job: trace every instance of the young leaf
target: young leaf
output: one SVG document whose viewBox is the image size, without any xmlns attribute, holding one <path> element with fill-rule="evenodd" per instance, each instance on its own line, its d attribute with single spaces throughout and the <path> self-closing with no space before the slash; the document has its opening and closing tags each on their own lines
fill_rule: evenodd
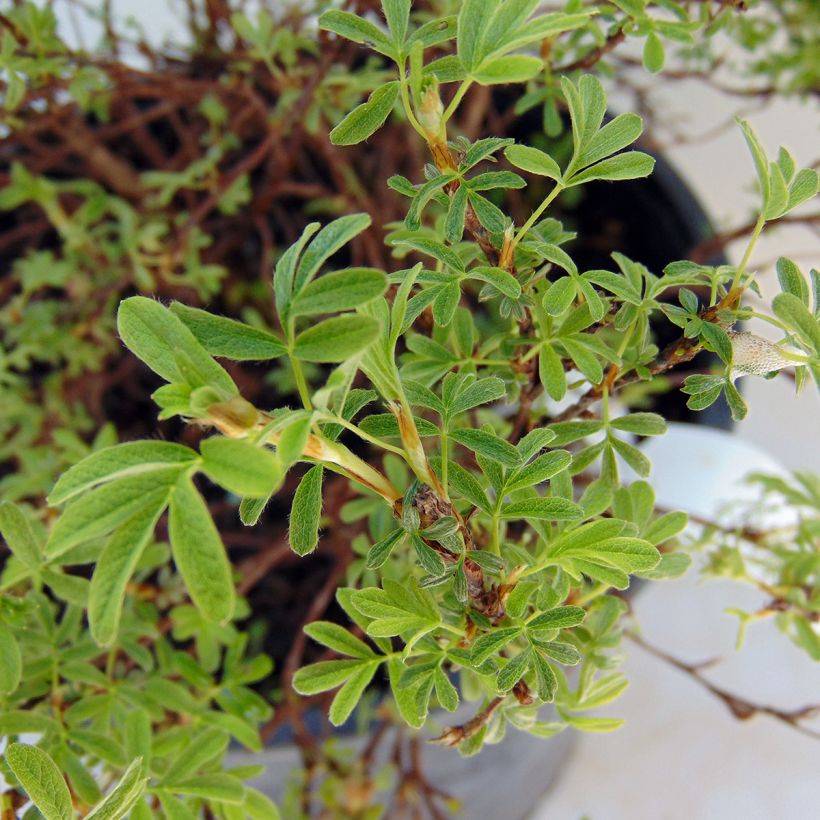
<svg viewBox="0 0 820 820">
<path fill-rule="evenodd" d="M 345 315 L 324 320 L 299 334 L 295 340 L 294 355 L 305 362 L 330 363 L 340 362 L 362 351 L 374 341 L 379 331 L 379 323 L 369 316 Z"/>
<path fill-rule="evenodd" d="M 334 220 L 323 227 L 311 242 L 300 258 L 294 279 L 294 290 L 297 296 L 310 281 L 315 277 L 322 265 L 346 244 L 371 225 L 371 217 L 366 212 L 347 215 Z"/>
<path fill-rule="evenodd" d="M 533 498 L 504 505 L 501 510 L 501 517 L 507 519 L 561 520 L 575 520 L 583 517 L 583 511 L 579 506 L 562 498 Z"/>
<path fill-rule="evenodd" d="M 186 306 L 178 302 L 172 302 L 169 309 L 178 316 L 202 346 L 210 355 L 238 361 L 261 361 L 274 359 L 285 354 L 287 349 L 283 342 L 273 333 L 226 317 L 214 315 L 206 311 Z"/>
<path fill-rule="evenodd" d="M 355 670 L 341 688 L 332 701 L 329 712 L 329 720 L 335 726 L 340 726 L 345 722 L 354 710 L 366 688 L 372 679 L 381 662 L 377 660 L 359 664 L 359 668 Z"/>
<path fill-rule="evenodd" d="M 576 626 L 584 620 L 586 613 L 582 608 L 575 606 L 560 606 L 541 613 L 531 620 L 527 622 L 527 629 L 530 631 L 556 630 Z"/>
<path fill-rule="evenodd" d="M 458 31 L 457 35 L 458 51 L 458 56 L 465 70 L 469 73 L 479 66 L 486 54 L 482 48 L 485 31 L 496 8 L 499 4 L 497 0 L 463 0 L 458 18 Z"/>
<path fill-rule="evenodd" d="M 333 313 L 354 308 L 383 294 L 387 287 L 387 280 L 384 272 L 371 268 L 349 268 L 324 275 L 307 285 L 293 300 L 290 313 L 293 317 L 325 313 Z"/>
<path fill-rule="evenodd" d="M 101 646 L 110 646 L 116 638 L 127 584 L 133 574 L 144 549 L 165 506 L 164 497 L 153 506 L 142 509 L 116 531 L 101 553 L 94 571 L 89 589 L 88 614 L 90 631 L 96 643 Z"/>
<path fill-rule="evenodd" d="M 351 145 L 359 143 L 368 138 L 383 125 L 393 108 L 399 93 L 399 83 L 394 81 L 388 83 L 373 91 L 366 102 L 361 104 L 347 115 L 330 133 L 331 142 L 335 145 Z"/>
<path fill-rule="evenodd" d="M 290 546 L 296 554 L 303 556 L 313 551 L 318 543 L 318 532 L 322 506 L 322 491 L 323 469 L 322 465 L 315 465 L 303 477 L 294 495 L 288 534 Z"/>
<path fill-rule="evenodd" d="M 193 388 L 208 384 L 217 390 L 227 399 L 239 393 L 228 373 L 214 361 L 182 321 L 167 308 L 155 301 L 146 297 L 134 296 L 121 302 L 117 316 L 117 326 L 120 337 L 129 349 L 150 368 L 169 382 L 187 383 Z"/>
<path fill-rule="evenodd" d="M 76 545 L 108 533 L 140 511 L 165 503 L 181 471 L 163 470 L 118 479 L 94 489 L 72 502 L 58 520 L 51 532 L 46 548 L 47 555 L 52 559 L 60 556 Z"/>
<path fill-rule="evenodd" d="M 394 49 L 384 32 L 373 24 L 359 16 L 348 12 L 336 10 L 327 10 L 319 17 L 319 27 L 357 43 L 365 44 L 377 51 L 390 57 L 394 56 Z"/>
<path fill-rule="evenodd" d="M 42 560 L 42 550 L 28 520 L 16 505 L 4 500 L 0 505 L 0 533 L 11 551 L 28 569 L 34 571 L 38 569 Z"/>
<path fill-rule="evenodd" d="M 47 820 L 72 820 L 74 813 L 70 794 L 64 779 L 57 766 L 49 755 L 39 747 L 18 743 L 10 743 L 5 752 L 5 760 L 37 808 Z"/>
<path fill-rule="evenodd" d="M 459 429 L 451 432 L 451 438 L 469 449 L 503 465 L 516 468 L 521 462 L 521 457 L 515 447 L 493 433 L 484 430 L 468 429 Z"/>
<path fill-rule="evenodd" d="M 282 481 L 282 471 L 278 460 L 269 450 L 256 446 L 245 440 L 229 438 L 217 435 L 203 440 L 200 446 L 202 457 L 202 471 L 214 482 L 239 495 L 251 497 L 268 497 L 272 490 Z"/>
<path fill-rule="evenodd" d="M 503 381 L 495 377 L 487 377 L 475 381 L 455 397 L 447 408 L 447 412 L 452 416 L 458 415 L 474 407 L 503 398 L 506 394 L 506 389 Z"/>
<path fill-rule="evenodd" d="M 323 621 L 316 621 L 305 626 L 304 630 L 306 634 L 318 643 L 332 650 L 354 658 L 364 659 L 376 657 L 374 652 L 362 641 L 344 628 L 334 623 Z"/>
<path fill-rule="evenodd" d="M 643 52 L 643 63 L 646 69 L 652 73 L 657 73 L 662 70 L 665 62 L 665 52 L 663 43 L 659 36 L 652 30 L 648 35 L 645 42 Z"/>
<path fill-rule="evenodd" d="M 518 299 L 521 294 L 521 287 L 518 281 L 508 272 L 496 267 L 482 266 L 472 267 L 468 272 L 469 278 L 485 282 L 491 285 L 504 295 L 512 299 Z"/>
<path fill-rule="evenodd" d="M 127 816 L 132 808 L 142 796 L 149 780 L 143 773 L 143 758 L 136 758 L 128 767 L 115 787 L 105 798 L 86 815 L 87 820 L 118 820 Z"/>
<path fill-rule="evenodd" d="M 474 641 L 470 654 L 470 661 L 475 666 L 479 666 L 491 656 L 496 654 L 522 633 L 521 627 L 506 627 L 508 628 L 495 629 L 481 636 Z"/>
<path fill-rule="evenodd" d="M 555 401 L 560 401 L 566 393 L 567 387 L 566 376 L 561 359 L 548 341 L 541 345 L 539 356 L 539 377 L 548 395 Z"/>
<path fill-rule="evenodd" d="M 170 501 L 169 534 L 174 562 L 184 581 L 192 601 L 206 620 L 223 623 L 228 621 L 234 612 L 235 594 L 231 568 L 224 547 L 205 503 L 189 478 L 183 476 L 174 488 Z"/>
<path fill-rule="evenodd" d="M 406 534 L 404 530 L 400 528 L 391 532 L 384 538 L 374 544 L 369 550 L 366 557 L 366 565 L 368 569 L 377 569 L 384 565 L 395 547 L 404 537 Z"/>
<path fill-rule="evenodd" d="M 549 155 L 538 149 L 523 145 L 511 145 L 505 151 L 505 156 L 512 165 L 528 172 L 547 177 L 560 182 L 562 178 L 561 170 L 556 161 Z"/>
<path fill-rule="evenodd" d="M 472 78 L 480 84 L 484 85 L 522 83 L 527 81 L 543 70 L 543 62 L 540 58 L 523 55 L 513 55 L 486 60 L 475 70 L 471 74 Z"/>
<path fill-rule="evenodd" d="M 0 657 L 2 661 L 0 665 L 0 694 L 7 695 L 13 694 L 20 684 L 22 674 L 22 659 L 18 643 L 10 629 L 0 620 Z"/>
<path fill-rule="evenodd" d="M 540 484 L 548 480 L 569 466 L 572 460 L 570 453 L 563 450 L 556 450 L 540 456 L 530 463 L 511 474 L 507 480 L 505 487 L 505 492 L 511 492 Z"/>
<path fill-rule="evenodd" d="M 56 506 L 101 483 L 125 477 L 166 470 L 178 471 L 197 462 L 199 458 L 194 450 L 175 443 L 159 441 L 135 441 L 104 448 L 89 455 L 63 473 L 48 496 L 49 505 Z"/>
<path fill-rule="evenodd" d="M 408 27 L 411 4 L 411 0 L 381 0 L 382 9 L 394 42 L 397 46 L 401 46 L 406 38 Z"/>
<path fill-rule="evenodd" d="M 604 160 L 580 172 L 573 174 L 567 182 L 568 188 L 596 180 L 625 180 L 645 177 L 650 175 L 655 164 L 655 159 L 647 154 L 639 151 L 629 151 Z"/>
</svg>

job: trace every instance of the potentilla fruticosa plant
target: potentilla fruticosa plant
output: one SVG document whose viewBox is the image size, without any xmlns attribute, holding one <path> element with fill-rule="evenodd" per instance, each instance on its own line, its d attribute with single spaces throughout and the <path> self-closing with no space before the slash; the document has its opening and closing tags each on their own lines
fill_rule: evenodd
<svg viewBox="0 0 820 820">
<path fill-rule="evenodd" d="M 291 675 L 296 694 L 326 697 L 331 724 L 346 723 L 370 686 L 389 691 L 379 708 L 413 729 L 424 729 L 432 711 L 470 706 L 470 718 L 447 727 L 433 741 L 469 756 L 513 729 L 548 737 L 569 727 L 602 731 L 620 726 L 619 719 L 585 714 L 613 701 L 627 685 L 615 659 L 631 578 L 675 578 L 690 564 L 675 540 L 688 523 L 684 512 L 655 510 L 649 462 L 636 442 L 665 433 L 665 419 L 652 412 L 628 412 L 616 398 L 626 386 L 655 381 L 707 350 L 713 354 L 683 385 L 691 409 L 702 410 L 724 395 L 736 421 L 747 413 L 735 379 L 793 368 L 797 387 L 820 378 L 820 278 L 782 257 L 776 266 L 781 290 L 766 312 L 746 306 L 743 295 L 757 287 L 749 259 L 762 230 L 818 193 L 818 173 L 799 167 L 784 147 L 771 159 L 747 122 L 738 122 L 757 174 L 761 197 L 757 220 L 740 263 L 712 266 L 679 260 L 658 273 L 616 252 L 608 270 L 580 270 L 566 246 L 575 236 L 549 213 L 555 199 L 590 182 L 636 179 L 652 174 L 654 158 L 633 147 L 644 126 L 635 112 L 609 118 L 602 81 L 580 69 L 551 79 L 551 45 L 570 40 L 602 11 L 595 3 L 542 13 L 536 0 L 471 0 L 449 4 L 457 14 L 414 20 L 410 0 L 382 0 L 383 20 L 332 8 L 318 19 L 321 29 L 374 51 L 390 67 L 381 83 L 330 132 L 334 145 L 360 144 L 394 115 L 429 148 L 429 162 L 411 179 L 395 176 L 383 181 L 407 202 L 406 217 L 387 234 L 397 270 L 333 266 L 334 256 L 372 224 L 365 212 L 310 224 L 274 265 L 271 286 L 278 326 L 251 325 L 184 305 L 135 296 L 121 302 L 116 325 L 122 343 L 167 383 L 152 394 L 163 419 L 176 417 L 207 432 L 197 450 L 168 440 L 133 441 L 99 449 L 66 471 L 51 490 L 45 523 L 9 502 L 0 507 L 0 527 L 12 554 L 3 573 L 0 606 L 0 731 L 11 738 L 1 771 L 11 787 L 0 799 L 9 817 L 30 799 L 46 818 L 91 817 L 273 817 L 275 806 L 245 783 L 257 767 L 226 771 L 222 762 L 230 738 L 258 751 L 258 727 L 272 708 L 251 686 L 271 672 L 264 656 L 246 657 L 249 639 L 239 625 L 250 613 L 201 489 L 211 482 L 238 499 L 241 522 L 252 527 L 292 470 L 300 476 L 289 518 L 289 546 L 299 557 L 322 549 L 323 501 L 330 485 L 353 488 L 345 520 L 358 526 L 357 556 L 334 595 L 347 620 L 311 622 L 304 630 L 325 656 Z M 552 93 L 565 101 L 573 145 L 566 159 L 495 133 L 471 141 L 453 132 L 451 122 L 472 86 L 527 83 L 545 75 Z M 287 363 L 296 387 L 299 406 L 257 407 L 245 398 L 220 361 Z M 671 22 L 650 17 L 648 3 L 615 2 L 631 21 L 627 34 L 647 38 L 644 59 L 655 69 L 664 61 L 660 37 L 685 39 L 704 26 L 683 12 Z M 532 185 L 545 192 L 540 204 L 520 223 L 507 215 L 506 194 Z M 736 326 L 756 316 L 778 328 L 782 340 L 772 343 Z M 653 343 L 653 327 L 672 322 L 680 336 L 661 350 Z M 161 573 L 164 602 L 140 594 L 150 574 Z M 90 565 L 90 582 L 69 570 Z M 156 617 L 171 602 L 172 616 Z"/>
</svg>

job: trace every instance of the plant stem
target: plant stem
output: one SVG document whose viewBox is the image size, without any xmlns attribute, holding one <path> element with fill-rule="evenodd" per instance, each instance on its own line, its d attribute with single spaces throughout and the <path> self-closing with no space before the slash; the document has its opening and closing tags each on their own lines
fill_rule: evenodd
<svg viewBox="0 0 820 820">
<path fill-rule="evenodd" d="M 409 93 L 408 83 L 403 62 L 399 67 L 400 93 L 405 113 L 411 125 L 422 138 L 427 142 L 428 140 L 428 135 L 418 121 L 412 109 Z"/>
<path fill-rule="evenodd" d="M 732 284 L 732 291 L 739 286 L 741 278 L 747 266 L 755 246 L 760 236 L 766 221 L 762 215 L 757 220 L 745 252 L 735 274 Z"/>
<path fill-rule="evenodd" d="M 441 482 L 446 492 L 448 488 L 448 472 L 449 450 L 448 432 L 447 429 L 446 424 L 443 424 L 440 440 L 442 464 L 441 465 Z"/>
<path fill-rule="evenodd" d="M 307 411 L 313 409 L 308 386 L 300 362 L 293 356 L 289 354 L 289 359 L 291 364 L 298 391 L 304 407 Z"/>
<path fill-rule="evenodd" d="M 369 434 L 362 430 L 354 424 L 339 416 L 331 413 L 322 413 L 321 417 L 329 422 L 339 424 L 354 433 L 362 439 L 379 447 L 394 453 L 406 459 L 406 454 L 403 449 L 390 444 L 376 437 Z"/>
<path fill-rule="evenodd" d="M 442 126 L 445 126 L 457 109 L 467 90 L 471 87 L 473 80 L 468 78 L 462 82 L 459 88 L 444 112 L 442 119 Z"/>
<path fill-rule="evenodd" d="M 561 183 L 556 183 L 555 187 L 535 210 L 530 217 L 518 231 L 512 243 L 514 248 L 534 225 L 542 214 L 559 194 L 563 191 L 564 187 Z"/>
</svg>

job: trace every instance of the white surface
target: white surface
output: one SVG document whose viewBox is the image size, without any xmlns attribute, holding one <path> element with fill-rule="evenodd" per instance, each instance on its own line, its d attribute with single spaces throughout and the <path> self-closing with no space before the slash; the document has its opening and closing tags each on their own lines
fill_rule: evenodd
<svg viewBox="0 0 820 820">
<path fill-rule="evenodd" d="M 579 735 L 576 749 L 559 784 L 532 820 L 816 820 L 820 815 L 820 743 L 762 715 L 744 723 L 734 718 L 723 703 L 684 674 L 627 641 L 623 670 L 632 682 L 625 695 L 605 712 L 626 718 L 625 727 L 610 735 Z M 729 606 L 752 610 L 764 603 L 762 595 L 732 582 L 700 582 L 692 571 L 682 580 L 649 585 L 634 604 L 646 641 L 687 662 L 719 657 L 724 660 L 706 673 L 714 683 L 751 700 L 788 710 L 820 702 L 820 668 L 767 622 L 751 625 L 741 652 L 734 651 L 737 620 L 724 612 Z M 787 468 L 820 469 L 820 398 L 811 384 L 796 399 L 792 382 L 782 376 L 770 381 L 749 377 L 739 381 L 751 410 L 734 434 L 764 453 Z M 756 200 L 751 185 L 753 174 L 744 143 L 734 128 L 713 140 L 671 148 L 667 153 L 722 230 L 748 223 Z M 771 154 L 782 141 L 806 165 L 820 156 L 818 109 L 780 101 L 766 111 L 749 117 Z M 777 292 L 773 261 L 780 255 L 793 256 L 805 271 L 820 264 L 820 238 L 807 228 L 787 226 L 765 234 L 751 260 L 768 297 Z M 738 103 L 691 82 L 668 87 L 655 99 L 677 115 L 677 124 L 696 135 L 727 119 Z M 672 452 L 674 472 L 657 475 L 659 498 L 673 502 L 677 472 L 679 488 L 694 486 L 693 505 L 703 513 L 713 487 L 726 485 L 716 481 L 715 467 L 683 444 Z M 737 242 L 728 251 L 737 262 L 746 245 Z M 774 329 L 757 322 L 753 330 L 767 336 Z"/>
</svg>

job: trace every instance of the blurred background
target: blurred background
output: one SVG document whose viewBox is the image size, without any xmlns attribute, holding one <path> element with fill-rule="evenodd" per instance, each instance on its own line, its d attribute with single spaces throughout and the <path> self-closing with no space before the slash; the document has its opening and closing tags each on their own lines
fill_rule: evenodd
<svg viewBox="0 0 820 820">
<path fill-rule="evenodd" d="M 764 715 L 740 722 L 720 699 L 686 673 L 627 640 L 624 670 L 632 682 L 624 697 L 607 712 L 626 718 L 626 727 L 607 735 L 579 734 L 559 782 L 535 816 L 541 820 L 589 817 L 593 820 L 679 820 L 816 819 L 820 742 Z M 739 130 L 731 123 L 734 113 L 748 117 L 771 154 L 783 142 L 803 165 L 820 160 L 820 117 L 816 95 L 807 101 L 725 95 L 701 81 L 652 79 L 639 72 L 635 76 L 645 105 L 653 107 L 653 139 L 705 208 L 719 233 L 730 232 L 750 222 L 757 199 L 750 159 Z M 763 595 L 727 581 L 699 582 L 696 571 L 682 579 L 654 586 L 639 593 L 633 604 L 647 642 L 688 663 L 720 659 L 702 673 L 712 684 L 760 704 L 790 711 L 820 701 L 820 670 L 806 655 L 782 637 L 768 621 L 750 627 L 743 651 L 735 652 L 737 620 L 725 612 L 728 605 L 752 611 L 764 604 Z M 661 505 L 682 508 L 708 518 L 736 496 L 737 480 L 750 470 L 820 469 L 820 399 L 812 386 L 795 398 L 793 382 L 784 374 L 771 381 L 745 378 L 741 386 L 750 408 L 748 419 L 737 427 L 730 442 L 714 433 L 674 428 L 661 445 L 668 458 L 657 459 L 653 478 Z M 812 224 L 783 225 L 766 233 L 756 249 L 750 268 L 759 270 L 764 295 L 777 292 L 773 261 L 783 253 L 806 269 L 820 262 L 820 237 L 816 218 Z M 133 30 L 155 46 L 180 37 L 179 11 L 185 4 L 153 0 L 111 0 L 116 17 L 134 19 Z M 77 4 L 57 0 L 52 4 L 68 41 L 78 45 L 92 45 L 103 33 L 103 24 L 77 12 Z M 744 238 L 727 245 L 726 254 L 737 262 L 746 244 Z M 613 96 L 613 108 L 621 111 L 632 105 L 632 95 Z M 300 4 L 281 0 L 276 4 L 283 14 Z M 816 201 L 801 208 L 801 215 L 817 213 Z M 765 325 L 754 329 L 765 335 L 770 329 Z"/>
</svg>

